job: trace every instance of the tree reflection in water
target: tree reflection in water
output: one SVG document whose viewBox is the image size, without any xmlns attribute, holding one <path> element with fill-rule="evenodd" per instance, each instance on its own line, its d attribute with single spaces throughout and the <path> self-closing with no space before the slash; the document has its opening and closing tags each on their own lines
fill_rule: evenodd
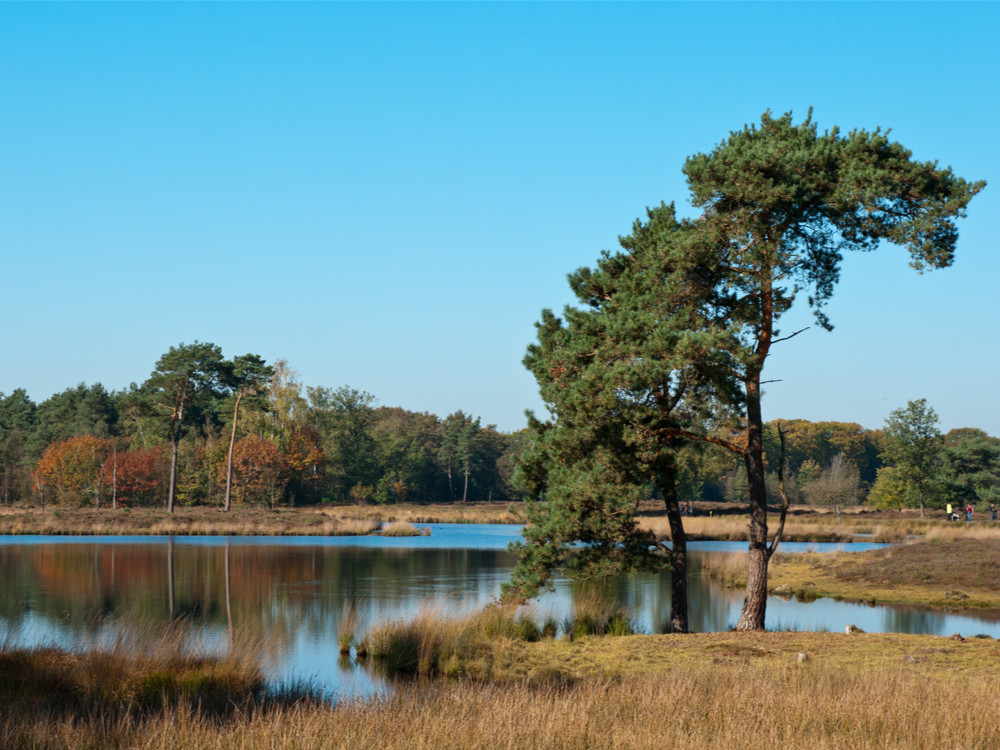
<svg viewBox="0 0 1000 750">
<path fill-rule="evenodd" d="M 274 677 L 314 678 L 339 690 L 356 693 L 379 689 L 379 682 L 338 655 L 337 630 L 347 600 L 359 603 L 362 635 L 367 623 L 408 616 L 435 603 L 447 613 L 470 611 L 493 600 L 515 561 L 504 549 L 507 539 L 493 530 L 485 548 L 447 547 L 447 529 L 436 528 L 433 536 L 415 541 L 411 547 L 366 538 L 362 547 L 344 539 L 250 540 L 245 539 L 193 538 L 144 540 L 101 538 L 80 542 L 59 542 L 42 538 L 0 544 L 0 565 L 5 581 L 0 590 L 0 635 L 12 642 L 79 644 L 119 622 L 166 623 L 180 618 L 230 641 L 235 629 L 253 627 L 284 644 L 271 673 Z M 985 614 L 975 619 L 913 608 L 867 607 L 822 599 L 811 604 L 775 600 L 769 607 L 769 624 L 800 629 L 842 630 L 847 622 L 869 631 L 1000 635 L 996 617 Z M 649 574 L 608 582 L 608 593 L 635 613 L 638 626 L 643 632 L 661 632 L 669 623 L 669 577 Z M 691 553 L 691 626 L 694 631 L 727 630 L 738 618 L 743 592 L 719 588 L 699 572 L 706 551 Z M 566 618 L 579 587 L 559 580 L 556 593 L 543 596 L 534 609 L 540 617 Z M 475 538 L 475 527 L 460 529 L 462 543 Z"/>
</svg>

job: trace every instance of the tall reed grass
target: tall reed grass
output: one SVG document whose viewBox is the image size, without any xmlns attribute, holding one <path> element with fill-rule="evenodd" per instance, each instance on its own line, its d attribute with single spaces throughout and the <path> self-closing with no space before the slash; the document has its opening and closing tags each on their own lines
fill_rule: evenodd
<svg viewBox="0 0 1000 750">
<path fill-rule="evenodd" d="M 425 529 L 418 529 L 414 524 L 407 521 L 396 521 L 383 524 L 381 527 L 381 535 L 391 537 L 405 537 L 412 536 L 429 535 L 430 531 L 429 528 Z"/>
<path fill-rule="evenodd" d="M 705 558 L 702 564 L 702 572 L 723 586 L 731 588 L 745 588 L 747 581 L 747 554 L 743 552 L 733 552 L 731 553 L 717 553 Z"/>
<path fill-rule="evenodd" d="M 347 655 L 356 644 L 361 617 L 358 602 L 353 598 L 344 603 L 337 627 L 337 636 L 339 651 L 342 655 Z"/>
<path fill-rule="evenodd" d="M 29 717 L 36 714 L 57 719 L 97 714 L 113 718 L 136 712 L 162 711 L 165 707 L 188 703 L 197 704 L 200 710 L 221 716 L 247 700 L 264 696 L 264 665 L 273 655 L 267 639 L 258 633 L 236 632 L 228 650 L 220 653 L 217 647 L 182 623 L 163 626 L 121 624 L 113 637 L 96 640 L 72 652 L 50 647 L 20 648 L 5 645 L 0 650 L 0 713 Z"/>
<path fill-rule="evenodd" d="M 5 748 L 184 748 L 188 750 L 320 750 L 410 750 L 415 747 L 439 750 L 582 750 L 660 750 L 671 747 L 695 750 L 737 750 L 750 747 L 825 750 L 935 750 L 946 748 L 989 750 L 1000 746 L 1000 700 L 992 677 L 928 673 L 908 665 L 848 672 L 819 658 L 800 664 L 745 665 L 724 660 L 658 674 L 635 675 L 616 679 L 586 679 L 577 683 L 496 685 L 470 682 L 423 682 L 401 686 L 392 696 L 341 702 L 332 707 L 306 702 L 265 710 L 240 710 L 221 722 L 199 711 L 188 701 L 157 715 L 91 716 L 74 722 L 56 721 L 33 712 L 4 712 L 0 725 Z"/>
<path fill-rule="evenodd" d="M 615 600 L 602 588 L 595 586 L 590 586 L 583 589 L 574 597 L 572 615 L 563 622 L 563 631 L 571 640 L 590 635 L 622 636 L 635 634 L 637 630 L 633 617 L 627 609 Z"/>
<path fill-rule="evenodd" d="M 388 675 L 461 675 L 484 676 L 490 673 L 498 639 L 533 641 L 541 638 L 542 630 L 523 608 L 493 604 L 473 613 L 462 616 L 447 616 L 444 603 L 435 603 L 427 606 L 409 619 L 376 624 L 371 628 L 358 649 L 359 657 L 371 659 L 378 670 Z"/>
</svg>

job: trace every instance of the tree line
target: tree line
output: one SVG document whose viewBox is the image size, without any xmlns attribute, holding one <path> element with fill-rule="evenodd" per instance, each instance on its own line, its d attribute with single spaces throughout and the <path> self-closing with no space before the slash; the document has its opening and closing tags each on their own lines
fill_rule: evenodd
<svg viewBox="0 0 1000 750">
<path fill-rule="evenodd" d="M 874 509 L 923 508 L 943 509 L 948 504 L 986 509 L 990 503 L 1000 503 L 1000 439 L 978 428 L 964 427 L 941 433 L 937 414 L 923 398 L 892 411 L 882 428 L 868 429 L 856 423 L 779 419 L 764 424 L 764 462 L 767 469 L 765 480 L 770 505 L 781 504 L 777 464 L 783 454 L 783 484 L 790 503 L 820 506 L 843 507 L 864 504 Z M 698 449 L 689 445 L 679 450 L 679 498 L 688 504 L 704 501 L 748 503 L 748 486 L 744 464 L 718 448 Z"/>
<path fill-rule="evenodd" d="M 445 417 L 377 405 L 373 395 L 350 388 L 303 387 L 283 360 L 271 367 L 255 354 L 233 359 L 238 381 L 192 392 L 183 436 L 177 427 L 176 497 L 183 503 L 227 505 L 227 497 L 241 504 L 350 503 L 505 501 L 522 499 L 524 493 L 513 480 L 518 456 L 531 439 L 527 430 L 505 434 L 459 410 Z M 0 398 L 0 498 L 4 504 L 37 503 L 88 505 L 167 505 L 173 445 L 166 394 L 154 380 L 111 393 L 100 384 L 73 386 L 36 405 L 22 388 Z M 856 423 L 777 419 L 764 424 L 764 456 L 769 503 L 780 503 L 776 462 L 784 439 L 785 490 L 791 502 L 822 506 L 869 505 L 874 508 L 977 506 L 1000 502 L 1000 439 L 972 427 L 941 433 L 935 411 L 922 399 L 894 411 L 881 429 L 867 429 Z M 678 498 L 694 509 L 700 501 L 747 503 L 748 486 L 744 464 L 716 446 L 690 443 L 678 451 Z M 643 488 L 645 500 L 657 496 L 656 486 L 648 481 Z M 251 363 L 259 369 L 254 383 L 249 375 Z"/>
<path fill-rule="evenodd" d="M 356 503 L 508 501 L 522 497 L 512 484 L 514 464 L 526 434 L 505 433 L 460 410 L 444 417 L 378 405 L 374 395 L 351 387 L 303 386 L 284 360 L 269 365 L 259 355 L 249 354 L 227 359 L 215 344 L 197 342 L 173 347 L 160 358 L 147 381 L 110 392 L 102 384 L 79 384 L 36 405 L 22 388 L 0 398 L 0 499 L 3 503 L 60 504 L 101 506 L 164 506 L 172 510 L 175 504 L 264 504 L 269 506 L 325 503 Z"/>
</svg>

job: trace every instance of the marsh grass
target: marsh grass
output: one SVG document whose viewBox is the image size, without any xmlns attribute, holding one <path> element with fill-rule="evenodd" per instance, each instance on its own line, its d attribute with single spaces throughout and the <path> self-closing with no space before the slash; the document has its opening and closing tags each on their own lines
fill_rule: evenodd
<svg viewBox="0 0 1000 750">
<path fill-rule="evenodd" d="M 407 521 L 396 521 L 383 524 L 381 527 L 381 535 L 389 537 L 403 537 L 429 535 L 429 529 L 418 529 L 414 524 Z"/>
<path fill-rule="evenodd" d="M 636 634 L 637 630 L 633 617 L 625 607 L 616 601 L 602 588 L 594 586 L 584 588 L 574 596 L 572 615 L 563 622 L 563 631 L 571 641 L 586 636 L 623 636 Z"/>
<path fill-rule="evenodd" d="M 360 609 L 357 601 L 352 598 L 344 603 L 337 626 L 337 638 L 340 655 L 348 655 L 357 642 L 357 638 L 360 622 Z"/>
<path fill-rule="evenodd" d="M 717 553 L 705 558 L 702 564 L 702 573 L 726 588 L 745 588 L 747 580 L 747 554 L 743 552 L 732 552 L 730 553 Z"/>
<path fill-rule="evenodd" d="M 37 508 L 0 508 L 0 534 L 59 535 L 196 535 L 267 536 L 300 535 L 347 536 L 372 534 L 378 530 L 380 523 L 376 519 L 356 518 L 335 514 L 319 508 L 303 508 L 270 510 L 256 507 L 236 507 L 228 514 L 218 508 L 200 506 L 180 509 L 172 515 L 159 508 L 127 509 L 59 508 L 58 513 Z"/>
<path fill-rule="evenodd" d="M 516 659 L 547 658 L 546 677 L 508 681 L 426 680 L 400 684 L 391 695 L 325 705 L 312 701 L 284 701 L 263 711 L 249 703 L 222 717 L 201 710 L 185 699 L 156 712 L 111 715 L 99 713 L 67 721 L 33 712 L 2 713 L 0 728 L 5 748 L 189 748 L 193 750 L 372 749 L 508 750 L 541 747 L 557 750 L 685 747 L 694 750 L 732 750 L 751 747 L 798 747 L 822 750 L 928 750 L 999 747 L 996 642 L 978 639 L 960 643 L 938 638 L 769 633 L 613 638 L 521 644 Z M 800 663 L 795 656 L 804 650 L 811 658 Z"/>
<path fill-rule="evenodd" d="M 499 504 L 470 504 L 463 506 L 426 506 L 404 505 L 380 506 L 325 506 L 269 509 L 249 506 L 237 506 L 227 513 L 214 506 L 183 507 L 171 515 L 161 508 L 127 508 L 58 507 L 45 509 L 30 507 L 0 507 L 0 534 L 57 535 L 239 535 L 247 536 L 318 535 L 332 536 L 375 534 L 381 525 L 399 522 L 412 524 L 437 522 L 514 524 L 524 522 L 523 504 L 517 503 L 505 508 Z"/>
<path fill-rule="evenodd" d="M 733 541 L 748 541 L 749 516 L 704 516 L 684 517 L 685 533 L 690 541 L 710 540 Z M 838 524 L 833 520 L 811 520 L 807 521 L 789 518 L 782 538 L 787 541 L 818 542 L 848 542 L 854 540 L 858 532 L 852 524 Z M 639 523 L 640 527 L 650 529 L 659 539 L 670 539 L 669 525 L 665 517 L 642 517 Z"/>
<path fill-rule="evenodd" d="M 876 550 L 819 554 L 776 556 L 771 565 L 769 579 L 773 585 L 809 589 L 813 595 L 865 601 L 902 602 L 954 609 L 985 608 L 1000 609 L 1000 547 L 988 534 L 979 538 L 970 534 L 960 538 L 906 543 Z"/>
<path fill-rule="evenodd" d="M 376 624 L 369 631 L 358 649 L 359 658 L 368 658 L 379 671 L 389 676 L 406 675 L 484 676 L 492 671 L 492 658 L 496 653 L 496 644 L 508 641 L 532 642 L 541 639 L 543 631 L 525 608 L 493 604 L 465 616 L 447 616 L 445 604 L 438 603 L 427 606 L 409 619 Z"/>
<path fill-rule="evenodd" d="M 328 520 L 324 520 L 320 527 L 320 533 L 327 536 L 362 536 L 372 534 L 379 530 L 379 523 L 376 521 L 364 519 L 338 518 Z"/>
<path fill-rule="evenodd" d="M 184 703 L 196 704 L 201 711 L 218 716 L 231 712 L 235 706 L 264 696 L 263 666 L 273 655 L 265 639 L 257 634 L 235 635 L 229 651 L 219 654 L 182 622 L 162 627 L 147 625 L 120 628 L 113 638 L 92 643 L 72 652 L 50 647 L 18 648 L 6 645 L 0 649 L 0 704 L 5 715 L 18 715 L 29 721 L 34 715 L 68 721 L 79 717 L 98 714 L 110 720 L 133 714 L 146 714 Z"/>
</svg>

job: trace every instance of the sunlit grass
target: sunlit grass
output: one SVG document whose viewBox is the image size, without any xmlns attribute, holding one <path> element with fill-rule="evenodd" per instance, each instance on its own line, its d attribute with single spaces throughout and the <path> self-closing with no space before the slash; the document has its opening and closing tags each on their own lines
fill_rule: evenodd
<svg viewBox="0 0 1000 750">
<path fill-rule="evenodd" d="M 384 523 L 381 527 L 381 536 L 398 537 L 416 536 L 429 534 L 429 529 L 423 530 L 417 528 L 414 524 L 404 521 Z"/>
<path fill-rule="evenodd" d="M 307 698 L 268 704 L 250 699 L 235 702 L 232 711 L 212 714 L 184 696 L 155 710 L 54 715 L 22 703 L 14 710 L 3 710 L 0 726 L 5 748 L 191 748 L 195 750 L 370 749 L 436 748 L 440 750 L 550 748 L 557 750 L 684 747 L 699 750 L 733 750 L 751 747 L 799 747 L 823 750 L 938 750 L 942 748 L 991 748 L 1000 746 L 1000 725 L 991 719 L 1000 709 L 998 643 L 988 638 L 959 641 L 922 636 L 771 633 L 741 634 L 730 633 L 527 642 L 493 640 L 506 658 L 494 659 L 501 674 L 475 680 L 436 679 L 399 684 L 389 695 L 321 704 Z"/>
<path fill-rule="evenodd" d="M 136 712 L 160 711 L 183 702 L 197 703 L 201 709 L 217 715 L 231 710 L 235 704 L 264 695 L 264 667 L 274 655 L 271 643 L 257 631 L 238 631 L 223 651 L 182 622 L 164 626 L 119 624 L 112 637 L 95 640 L 71 652 L 51 647 L 21 648 L 4 645 L 0 650 L 0 704 L 5 714 L 67 716 L 100 713 L 113 718 Z"/>
</svg>

